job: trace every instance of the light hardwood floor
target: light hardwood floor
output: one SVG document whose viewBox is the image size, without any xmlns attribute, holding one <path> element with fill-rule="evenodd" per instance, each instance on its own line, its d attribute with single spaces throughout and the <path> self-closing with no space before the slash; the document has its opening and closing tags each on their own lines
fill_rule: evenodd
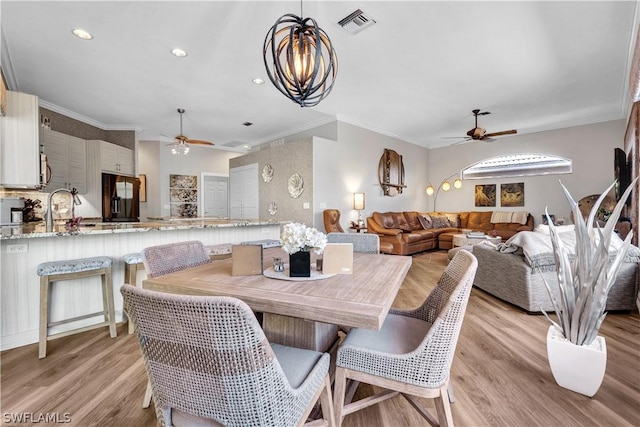
<svg viewBox="0 0 640 427">
<path fill-rule="evenodd" d="M 454 423 L 460 426 L 640 426 L 640 317 L 636 314 L 609 314 L 600 332 L 607 339 L 608 361 L 606 375 L 600 389 L 592 399 L 564 389 L 555 384 L 547 363 L 545 338 L 548 322 L 540 315 L 529 315 L 475 288 L 472 292 L 452 368 L 452 380 L 456 401 L 452 406 Z M 126 325 L 118 325 L 118 338 L 110 340 L 107 327 L 51 341 L 46 359 L 39 360 L 37 344 L 1 352 L 1 425 L 16 425 L 10 417 L 58 413 L 61 420 L 66 412 L 71 418 L 70 426 L 154 426 L 155 420 L 154 408 L 142 409 L 141 404 L 147 382 L 138 347 L 133 335 L 127 335 Z M 393 306 L 404 308 L 415 306 L 424 299 L 446 266 L 446 252 L 428 252 L 413 257 L 413 265 Z M 342 426 L 374 427 L 379 426 L 420 426 L 427 425 L 401 396 L 346 417 Z M 355 398 L 371 393 L 369 386 L 361 385 Z M 425 406 L 433 408 L 432 402 L 426 401 Z M 54 425 L 40 422 L 34 425 Z"/>
</svg>

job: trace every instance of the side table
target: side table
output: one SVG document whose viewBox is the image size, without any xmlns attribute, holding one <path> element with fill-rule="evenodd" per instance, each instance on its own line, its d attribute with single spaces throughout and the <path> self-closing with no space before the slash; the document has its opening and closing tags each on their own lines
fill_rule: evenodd
<svg viewBox="0 0 640 427">
<path fill-rule="evenodd" d="M 361 231 L 362 230 L 365 234 L 367 231 L 367 227 L 365 226 L 350 226 L 349 228 L 356 231 L 356 233 L 360 233 Z"/>
</svg>

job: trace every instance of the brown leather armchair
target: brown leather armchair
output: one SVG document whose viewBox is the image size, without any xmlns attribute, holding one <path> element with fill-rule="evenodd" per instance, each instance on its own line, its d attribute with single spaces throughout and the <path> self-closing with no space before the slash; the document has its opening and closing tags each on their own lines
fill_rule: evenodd
<svg viewBox="0 0 640 427">
<path fill-rule="evenodd" d="M 327 233 L 336 232 L 344 233 L 344 231 L 340 224 L 340 211 L 336 209 L 327 209 L 323 211 L 324 222 L 324 226 Z"/>
</svg>

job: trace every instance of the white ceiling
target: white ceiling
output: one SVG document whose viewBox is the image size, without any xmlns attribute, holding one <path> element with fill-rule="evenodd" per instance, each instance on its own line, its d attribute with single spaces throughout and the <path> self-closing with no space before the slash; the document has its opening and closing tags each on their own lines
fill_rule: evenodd
<svg viewBox="0 0 640 427">
<path fill-rule="evenodd" d="M 185 108 L 184 132 L 189 138 L 210 140 L 221 146 L 256 145 L 338 119 L 429 148 L 457 142 L 443 137 L 462 136 L 473 127 L 472 109 L 479 108 L 493 113 L 479 118 L 479 125 L 491 132 L 517 128 L 520 134 L 609 120 L 625 118 L 628 110 L 628 75 L 638 13 L 636 2 L 520 2 L 348 1 L 303 1 L 304 16 L 312 16 L 331 38 L 339 58 L 338 75 L 332 93 L 315 108 L 302 108 L 286 98 L 268 81 L 262 57 L 263 40 L 276 19 L 286 13 L 300 14 L 300 1 L 174 1 L 39 2 L 2 0 L 0 7 L 2 31 L 2 64 L 11 89 L 38 95 L 45 105 L 80 115 L 107 129 L 137 129 L 141 140 L 168 140 L 179 132 L 178 107 Z M 349 34 L 336 23 L 359 7 L 378 22 L 357 35 Z M 87 42 L 71 35 L 72 28 L 83 28 L 95 37 Z M 168 52 L 178 46 L 189 52 L 186 58 L 176 58 Z M 267 83 L 258 87 L 251 82 L 261 76 Z M 255 123 L 250 128 L 242 125 L 247 121 Z"/>
</svg>

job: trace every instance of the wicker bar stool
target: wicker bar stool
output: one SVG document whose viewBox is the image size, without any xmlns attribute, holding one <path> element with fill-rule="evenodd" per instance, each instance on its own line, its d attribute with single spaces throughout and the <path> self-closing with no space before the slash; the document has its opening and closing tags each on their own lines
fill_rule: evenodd
<svg viewBox="0 0 640 427">
<path fill-rule="evenodd" d="M 47 341 L 52 339 L 77 333 L 109 325 L 110 337 L 115 338 L 117 334 L 115 321 L 114 302 L 111 271 L 112 261 L 109 257 L 100 256 L 97 257 L 47 262 L 39 264 L 37 268 L 37 273 L 40 278 L 40 316 L 39 339 L 39 358 L 46 358 Z M 54 322 L 49 322 L 49 305 L 50 285 L 59 281 L 85 278 L 93 276 L 101 276 L 102 282 L 103 311 L 83 315 Z M 55 334 L 49 335 L 48 331 L 50 327 L 92 317 L 103 314 L 105 320 L 98 324 L 91 325 Z"/>
<path fill-rule="evenodd" d="M 125 263 L 124 278 L 124 283 L 136 286 L 137 282 L 137 275 L 138 271 L 144 271 L 145 268 L 142 257 L 142 253 L 139 252 L 126 254 L 122 257 Z M 134 323 L 128 320 L 128 334 L 132 334 L 134 331 Z M 126 319 L 129 319 L 128 314 Z"/>
<path fill-rule="evenodd" d="M 232 254 L 232 243 L 225 243 L 224 244 L 210 245 L 205 245 L 205 249 L 210 257 L 211 260 L 214 260 L 230 258 Z"/>
</svg>

